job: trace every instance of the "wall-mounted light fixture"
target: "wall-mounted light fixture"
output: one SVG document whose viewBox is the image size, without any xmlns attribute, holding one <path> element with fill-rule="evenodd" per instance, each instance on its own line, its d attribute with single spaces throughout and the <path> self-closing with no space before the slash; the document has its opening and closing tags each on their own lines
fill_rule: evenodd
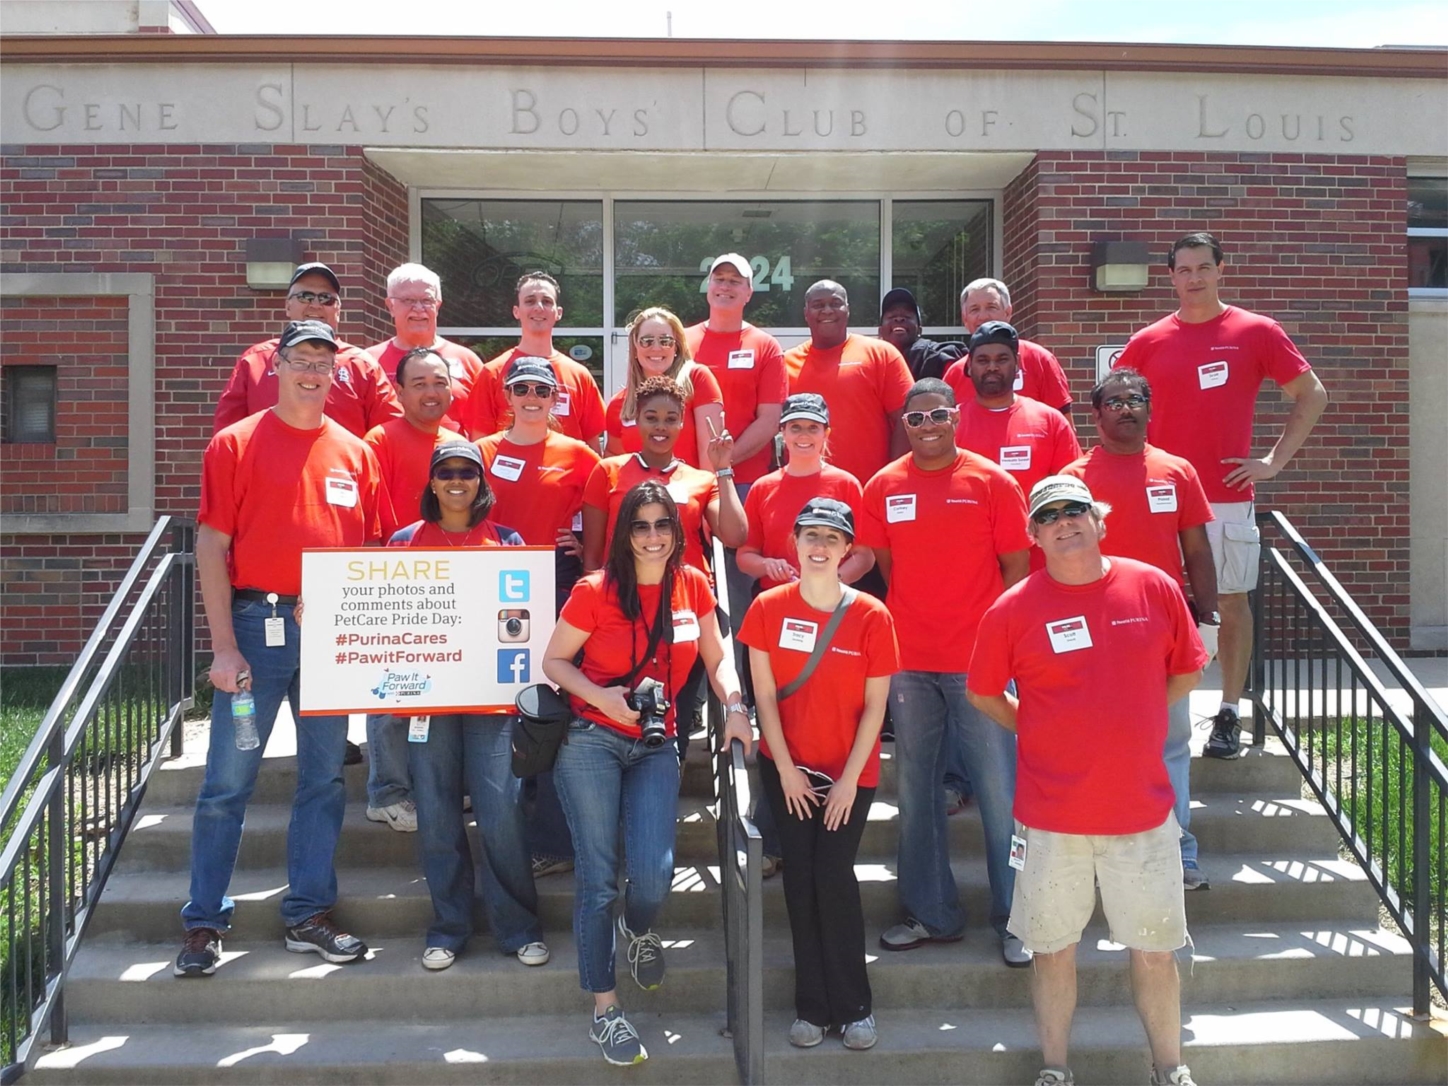
<svg viewBox="0 0 1448 1086">
<path fill-rule="evenodd" d="M 1145 290 L 1149 280 L 1150 256 L 1147 243 L 1132 241 L 1101 241 L 1093 244 L 1091 264 L 1093 289 L 1100 292 L 1129 292 Z"/>
<path fill-rule="evenodd" d="M 288 288 L 293 271 L 302 261 L 305 248 L 301 239 L 283 238 L 249 238 L 245 244 L 246 268 L 246 280 L 249 287 L 256 290 L 278 290 Z"/>
</svg>

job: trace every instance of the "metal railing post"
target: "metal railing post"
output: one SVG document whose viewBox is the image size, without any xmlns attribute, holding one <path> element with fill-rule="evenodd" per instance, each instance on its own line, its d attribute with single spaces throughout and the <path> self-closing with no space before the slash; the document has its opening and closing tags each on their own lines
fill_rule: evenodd
<svg viewBox="0 0 1448 1086">
<path fill-rule="evenodd" d="M 47 891 L 46 964 L 41 980 L 43 989 L 52 971 L 58 975 L 62 972 L 65 959 L 68 903 L 65 802 L 66 790 L 58 787 L 48 802 L 46 844 Z M 50 1041 L 57 1046 L 68 1041 L 68 1019 L 64 998 L 64 988 L 60 986 L 53 1001 L 50 1020 Z M 47 757 L 51 768 L 58 767 L 63 779 L 66 772 L 65 732 L 57 732 L 49 745 Z"/>
<path fill-rule="evenodd" d="M 1433 778 L 1430 773 L 1431 729 L 1426 708 L 1416 696 L 1413 703 L 1413 828 L 1411 848 L 1413 868 L 1413 1014 L 1425 1021 L 1431 1012 L 1429 955 L 1432 947 L 1432 919 L 1434 911 L 1431 893 L 1431 865 L 1429 801 Z"/>
</svg>

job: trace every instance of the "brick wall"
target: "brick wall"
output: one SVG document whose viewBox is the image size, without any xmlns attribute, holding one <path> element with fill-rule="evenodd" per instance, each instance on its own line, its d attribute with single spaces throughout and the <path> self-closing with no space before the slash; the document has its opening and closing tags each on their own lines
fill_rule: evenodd
<svg viewBox="0 0 1448 1086">
<path fill-rule="evenodd" d="M 1121 152 L 1042 154 L 1005 192 L 1006 244 L 1004 263 L 1022 332 L 1054 349 L 1067 369 L 1078 403 L 1093 383 L 1095 347 L 1125 341 L 1132 331 L 1177 308 L 1163 264 L 1172 241 L 1201 228 L 1217 234 L 1227 252 L 1223 299 L 1278 319 L 1318 372 L 1333 399 L 1314 433 L 1283 476 L 1259 487 L 1259 503 L 1282 509 L 1319 551 L 1374 621 L 1400 646 L 1408 636 L 1408 350 L 1404 159 L 1383 157 Z M 1149 289 L 1139 294 L 1101 295 L 1090 290 L 1090 243 L 1116 239 L 1147 241 L 1157 261 Z M 1256 450 L 1266 452 L 1279 433 L 1288 402 L 1269 385 L 1258 400 Z M 1080 414 L 1084 438 L 1093 428 Z"/>
<path fill-rule="evenodd" d="M 341 334 L 350 341 L 370 345 L 391 332 L 382 299 L 386 271 L 407 259 L 407 189 L 364 159 L 359 147 L 262 145 L 136 146 L 65 146 L 0 147 L 0 264 L 5 272 L 145 272 L 156 276 L 157 511 L 194 515 L 198 499 L 200 457 L 211 430 L 212 408 L 239 353 L 252 343 L 276 334 L 283 321 L 283 291 L 252 291 L 245 284 L 245 240 L 255 236 L 302 238 L 308 259 L 324 260 L 337 271 L 345 286 Z M 84 602 L 114 586 L 142 537 L 73 535 L 62 537 L 0 537 L 0 663 L 67 662 L 82 645 L 95 617 Z M 46 598 L 44 616 L 19 613 L 32 606 L 21 597 L 65 579 L 66 600 Z M 77 348 L 110 351 L 112 330 L 98 330 Z M 7 494 L 12 484 L 12 461 L 2 460 Z M 10 348 L 12 310 L 6 307 L 6 342 Z M 49 623 L 44 640 L 36 638 L 37 623 Z"/>
</svg>

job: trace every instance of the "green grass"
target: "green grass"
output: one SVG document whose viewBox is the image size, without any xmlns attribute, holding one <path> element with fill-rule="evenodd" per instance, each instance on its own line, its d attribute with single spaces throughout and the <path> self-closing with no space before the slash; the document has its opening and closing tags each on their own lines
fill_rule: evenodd
<svg viewBox="0 0 1448 1086">
<path fill-rule="evenodd" d="M 0 792 L 7 785 L 22 755 L 33 737 L 69 669 L 64 667 L 0 668 Z"/>
</svg>

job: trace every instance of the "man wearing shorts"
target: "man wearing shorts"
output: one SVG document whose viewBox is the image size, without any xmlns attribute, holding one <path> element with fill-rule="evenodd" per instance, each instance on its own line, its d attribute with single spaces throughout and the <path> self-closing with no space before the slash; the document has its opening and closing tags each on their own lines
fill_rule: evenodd
<svg viewBox="0 0 1448 1086">
<path fill-rule="evenodd" d="M 1179 310 L 1133 335 L 1115 366 L 1137 370 L 1156 390 L 1148 439 L 1155 446 L 1187 459 L 1197 471 L 1212 507 L 1213 521 L 1207 526 L 1217 574 L 1221 621 L 1219 646 L 1223 698 L 1204 752 L 1207 757 L 1236 758 L 1241 754 L 1239 705 L 1252 654 L 1252 618 L 1247 593 L 1256 587 L 1260 541 L 1255 521 L 1254 486 L 1279 474 L 1310 435 L 1329 398 L 1309 364 L 1276 321 L 1221 302 L 1218 292 L 1225 268 L 1221 243 L 1210 233 L 1192 233 L 1175 242 L 1166 262 L 1179 300 Z M 1253 416 L 1258 389 L 1269 377 L 1293 403 L 1279 438 L 1265 457 L 1252 457 Z"/>
<path fill-rule="evenodd" d="M 970 703 L 1017 737 L 1017 779 L 1013 813 L 1021 829 L 1012 842 L 1011 863 L 1017 870 L 1008 927 L 1034 955 L 1032 995 L 1044 1064 L 1036 1086 L 1071 1084 L 1067 1051 L 1076 1002 L 1075 949 L 1094 911 L 1098 881 L 1111 940 L 1129 947 L 1132 990 L 1150 1045 L 1155 1086 L 1192 1086 L 1191 1073 L 1181 1061 L 1179 980 L 1174 953 L 1187 942 L 1182 874 L 1172 785 L 1162 757 L 1170 703 L 1188 695 L 1208 659 L 1177 582 L 1152 565 L 1100 552 L 1109 506 L 1096 502 L 1086 484 L 1072 476 L 1051 476 L 1034 486 L 1029 502 L 1030 534 L 1046 556 L 1046 568 L 1007 589 L 982 617 L 968 673 Z M 1019 699 L 1007 691 L 1013 677 L 1019 685 Z"/>
</svg>

